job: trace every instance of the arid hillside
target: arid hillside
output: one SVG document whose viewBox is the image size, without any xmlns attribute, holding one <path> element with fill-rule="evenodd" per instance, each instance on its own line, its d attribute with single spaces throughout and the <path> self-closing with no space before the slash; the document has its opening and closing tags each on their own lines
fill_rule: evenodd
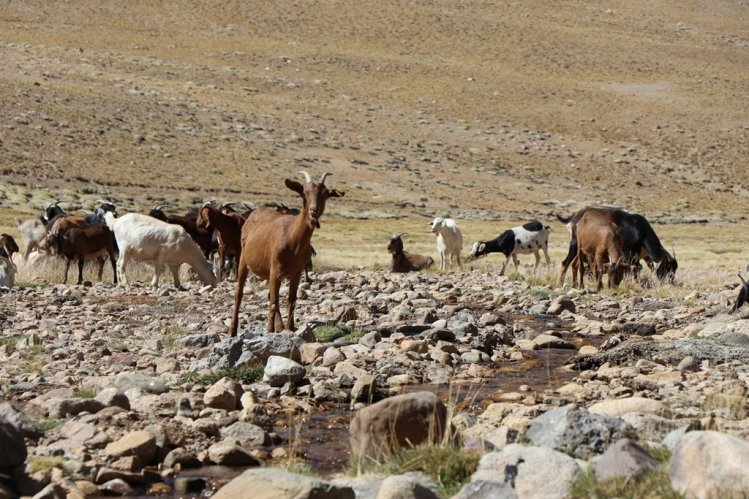
<svg viewBox="0 0 749 499">
<path fill-rule="evenodd" d="M 0 6 L 0 162 L 2 227 L 11 226 L 12 215 L 33 213 L 53 198 L 62 199 L 71 208 L 90 208 L 96 198 L 110 197 L 126 210 L 143 210 L 160 201 L 178 210 L 205 199 L 298 203 L 282 181 L 301 170 L 333 172 L 330 183 L 347 192 L 346 198 L 329 206 L 329 217 L 360 218 L 445 214 L 476 219 L 543 217 L 590 203 L 615 203 L 661 222 L 744 219 L 749 209 L 749 6 L 744 1 L 568 1 L 564 2 L 463 0 L 350 2 L 343 1 L 105 2 L 74 0 L 61 4 L 38 1 L 9 1 Z"/>
</svg>

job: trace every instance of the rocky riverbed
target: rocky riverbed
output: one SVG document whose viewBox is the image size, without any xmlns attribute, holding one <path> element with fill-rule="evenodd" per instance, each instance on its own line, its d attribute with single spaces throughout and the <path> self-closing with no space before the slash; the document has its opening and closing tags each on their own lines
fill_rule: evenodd
<svg viewBox="0 0 749 499">
<path fill-rule="evenodd" d="M 345 477 L 334 478 L 349 462 L 349 423 L 362 408 L 395 395 L 431 391 L 444 402 L 462 444 L 485 453 L 471 483 L 477 491 L 513 458 L 537 463 L 535 472 L 519 469 L 508 492 L 524 498 L 544 469 L 554 478 L 543 485 L 560 498 L 569 494 L 570 478 L 626 437 L 645 445 L 672 449 L 672 486 L 682 487 L 679 476 L 717 479 L 695 471 L 696 461 L 674 464 L 684 433 L 727 439 L 743 459 L 749 428 L 746 406 L 749 351 L 748 313 L 727 314 L 734 289 L 688 294 L 684 299 L 658 298 L 659 293 L 596 294 L 509 280 L 487 273 L 469 272 L 398 275 L 372 271 L 328 271 L 315 274 L 312 283 L 302 285 L 296 314 L 300 329 L 275 335 L 264 332 L 267 291 L 262 282 L 249 286 L 242 307 L 240 336 L 226 337 L 233 287 L 229 281 L 210 289 L 191 283 L 186 291 L 135 286 L 129 290 L 104 284 L 32 286 L 3 292 L 0 304 L 0 430 L 0 498 L 41 493 L 39 497 L 211 493 L 247 467 L 306 467 L 362 498 L 385 494 L 382 476 L 372 480 L 378 485 L 366 488 Z"/>
</svg>

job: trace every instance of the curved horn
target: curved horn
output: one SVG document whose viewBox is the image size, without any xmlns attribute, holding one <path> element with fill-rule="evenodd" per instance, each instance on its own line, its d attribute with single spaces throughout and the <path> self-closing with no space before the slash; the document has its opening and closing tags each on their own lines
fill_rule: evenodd
<svg viewBox="0 0 749 499">
<path fill-rule="evenodd" d="M 309 173 L 305 171 L 300 171 L 299 173 L 304 175 L 307 183 L 311 183 L 312 181 L 312 179 Z"/>
<path fill-rule="evenodd" d="M 321 176 L 319 183 L 322 185 L 324 185 L 324 184 L 326 177 L 333 175 L 332 174 L 328 172 L 324 172 Z"/>
</svg>

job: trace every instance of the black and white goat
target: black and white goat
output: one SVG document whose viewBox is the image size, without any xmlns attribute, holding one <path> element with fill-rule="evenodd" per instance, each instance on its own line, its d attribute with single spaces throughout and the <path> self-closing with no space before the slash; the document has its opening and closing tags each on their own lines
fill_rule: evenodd
<svg viewBox="0 0 749 499">
<path fill-rule="evenodd" d="M 493 240 L 473 243 L 470 255 L 473 259 L 490 253 L 497 252 L 504 254 L 506 258 L 500 271 L 500 275 L 503 275 L 508 262 L 511 257 L 517 270 L 519 264 L 516 254 L 534 254 L 536 259 L 534 267 L 535 272 L 540 262 L 539 250 L 543 250 L 546 260 L 548 269 L 550 265 L 550 259 L 548 253 L 548 239 L 551 229 L 537 221 L 533 221 L 520 226 L 508 229 Z"/>
</svg>

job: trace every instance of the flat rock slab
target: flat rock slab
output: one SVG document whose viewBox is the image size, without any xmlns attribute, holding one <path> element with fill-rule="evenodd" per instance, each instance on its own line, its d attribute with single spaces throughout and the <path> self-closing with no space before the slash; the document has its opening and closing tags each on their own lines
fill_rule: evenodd
<svg viewBox="0 0 749 499">
<path fill-rule="evenodd" d="M 257 499 L 354 499 L 355 495 L 352 487 L 334 485 L 315 478 L 291 473 L 275 468 L 249 469 L 225 485 L 212 498 L 217 499 L 244 499 L 248 498 Z"/>
</svg>

